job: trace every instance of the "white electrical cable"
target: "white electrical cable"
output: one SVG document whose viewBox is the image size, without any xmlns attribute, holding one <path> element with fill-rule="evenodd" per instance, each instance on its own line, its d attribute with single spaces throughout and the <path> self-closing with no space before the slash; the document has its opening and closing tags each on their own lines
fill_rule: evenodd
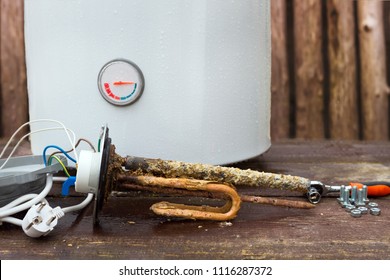
<svg viewBox="0 0 390 280">
<path fill-rule="evenodd" d="M 71 145 L 75 152 L 75 146 L 76 138 L 74 132 L 73 135 L 73 142 L 72 140 L 68 131 L 68 130 L 71 131 L 61 122 L 57 120 L 51 119 L 36 119 L 38 120 L 34 120 L 27 122 L 20 127 L 14 134 L 12 137 L 14 137 L 23 127 L 33 123 L 46 122 L 50 122 L 58 124 L 62 127 L 66 134 L 69 141 Z M 74 156 L 77 158 L 77 155 Z"/>
<path fill-rule="evenodd" d="M 57 127 L 55 128 L 50 128 L 33 131 L 24 135 L 17 143 L 2 165 L 0 166 L 0 170 L 4 168 L 18 147 L 24 139 L 32 134 L 41 132 L 53 130 L 57 130 L 62 129 L 61 127 Z M 2 154 L 0 156 L 1 157 L 12 139 L 13 138 L 11 138 L 3 150 Z M 75 136 L 74 132 L 70 130 L 73 135 Z"/>
<path fill-rule="evenodd" d="M 72 206 L 68 207 L 62 209 L 64 213 L 67 213 L 83 209 L 85 207 L 92 201 L 93 195 L 92 193 L 88 193 L 88 194 L 84 201 L 77 205 Z"/>
<path fill-rule="evenodd" d="M 11 137 L 3 149 L 0 155 L 0 159 L 3 156 L 6 150 L 19 131 L 29 124 L 40 122 L 53 122 L 60 125 L 60 127 L 49 128 L 33 131 L 24 135 L 19 141 L 10 154 L 7 159 L 0 168 L 1 169 L 4 167 L 8 160 L 10 158 L 22 141 L 24 139 L 30 135 L 34 133 L 52 130 L 60 130 L 58 129 L 64 130 L 67 136 L 72 148 L 73 149 L 76 161 L 78 162 L 78 156 L 77 154 L 75 144 L 76 146 L 76 137 L 74 132 L 66 127 L 62 122 L 56 120 L 48 119 L 40 119 L 36 120 L 33 120 L 25 123 L 18 128 Z M 70 135 L 69 132 L 72 133 L 73 138 L 73 142 Z"/>
<path fill-rule="evenodd" d="M 30 208 L 37 203 L 44 199 L 50 191 L 52 187 L 53 183 L 53 175 L 51 174 L 47 174 L 46 177 L 46 184 L 44 188 L 41 193 L 28 201 L 11 208 L 5 209 L 0 211 L 0 219 L 13 215 L 21 211 L 26 210 Z"/>
<path fill-rule="evenodd" d="M 0 211 L 4 211 L 5 210 L 10 209 L 16 206 L 32 199 L 39 195 L 37 194 L 27 194 L 25 195 L 20 197 L 14 200 L 8 204 L 0 208 Z M 43 199 L 42 202 L 47 202 L 46 199 Z"/>
<path fill-rule="evenodd" d="M 53 177 L 53 181 L 56 182 L 64 182 L 68 180 L 70 178 L 68 177 Z"/>
<path fill-rule="evenodd" d="M 13 224 L 18 226 L 22 226 L 22 221 L 23 220 L 12 217 L 5 217 L 0 219 L 0 223 L 5 222 Z"/>
<path fill-rule="evenodd" d="M 44 202 L 48 205 L 47 201 L 45 198 L 50 191 L 52 187 L 54 181 L 63 181 L 64 178 L 60 177 L 53 178 L 53 175 L 48 173 L 46 176 L 46 184 L 44 188 L 40 194 L 27 194 L 18 198 L 4 206 L 0 208 L 0 225 L 4 222 L 6 222 L 20 226 L 22 226 L 23 220 L 18 219 L 10 216 L 19 212 L 30 209 L 36 204 L 40 202 Z M 92 201 L 93 197 L 93 193 L 88 193 L 87 197 L 79 204 L 63 208 L 63 209 L 59 208 L 63 213 L 63 214 L 83 209 Z"/>
<path fill-rule="evenodd" d="M 40 231 L 38 227 L 31 230 L 31 228 L 24 225 L 25 221 L 29 222 L 30 216 L 28 216 L 29 213 L 35 215 L 34 212 L 37 203 L 43 202 L 47 205 L 49 205 L 45 198 L 50 191 L 53 185 L 53 181 L 60 182 L 65 182 L 68 178 L 62 177 L 53 177 L 53 174 L 48 173 L 46 176 L 46 184 L 40 194 L 27 194 L 20 197 L 0 208 L 0 225 L 4 222 L 6 222 L 21 226 L 27 235 L 35 237 L 41 236 Z M 1 153 L 0 158 L 2 157 L 13 140 L 20 131 L 27 125 L 38 122 L 53 122 L 59 124 L 61 127 L 51 127 L 32 131 L 22 136 L 6 159 L 0 167 L 0 171 L 7 163 L 24 139 L 32 134 L 52 130 L 64 130 L 71 145 L 74 153 L 76 162 L 78 162 L 78 155 L 76 149 L 76 136 L 73 130 L 67 128 L 64 124 L 58 121 L 50 119 L 40 119 L 27 122 L 19 127 L 14 133 L 6 144 Z M 93 200 L 93 193 L 88 193 L 87 197 L 79 204 L 61 209 L 60 207 L 52 208 L 49 206 L 44 206 L 54 212 L 58 219 L 66 213 L 76 211 L 84 208 Z M 19 219 L 11 216 L 17 213 L 28 209 L 28 211 L 23 221 Z M 56 225 L 50 224 L 51 229 Z M 73 135 L 73 141 L 71 138 L 70 133 Z M 57 216 L 58 213 L 62 213 L 61 215 Z"/>
</svg>

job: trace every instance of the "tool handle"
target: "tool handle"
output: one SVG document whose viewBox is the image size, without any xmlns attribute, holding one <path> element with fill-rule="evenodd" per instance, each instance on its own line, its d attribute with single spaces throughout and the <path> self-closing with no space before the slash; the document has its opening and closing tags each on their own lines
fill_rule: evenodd
<svg viewBox="0 0 390 280">
<path fill-rule="evenodd" d="M 359 189 L 363 187 L 365 184 L 367 187 L 367 192 L 368 196 L 375 197 L 381 197 L 386 196 L 390 194 L 390 182 L 386 182 L 378 181 L 376 182 L 369 182 L 357 183 L 351 182 L 350 184 L 351 186 L 355 186 Z"/>
</svg>

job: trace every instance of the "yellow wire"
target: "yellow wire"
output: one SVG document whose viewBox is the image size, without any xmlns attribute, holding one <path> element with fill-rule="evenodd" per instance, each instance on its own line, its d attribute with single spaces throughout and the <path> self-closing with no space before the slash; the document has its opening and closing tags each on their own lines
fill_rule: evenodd
<svg viewBox="0 0 390 280">
<path fill-rule="evenodd" d="M 70 176 L 70 175 L 66 167 L 63 163 L 57 156 L 53 155 L 51 155 L 49 159 L 52 158 L 56 159 L 62 167 L 65 173 L 69 178 Z"/>
</svg>

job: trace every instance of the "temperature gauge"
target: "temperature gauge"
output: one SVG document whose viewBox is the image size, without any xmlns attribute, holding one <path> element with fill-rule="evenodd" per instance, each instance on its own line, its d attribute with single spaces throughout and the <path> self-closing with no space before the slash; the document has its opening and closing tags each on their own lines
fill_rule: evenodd
<svg viewBox="0 0 390 280">
<path fill-rule="evenodd" d="M 138 99 L 142 94 L 144 87 L 144 77 L 139 67 L 134 63 L 130 61 L 122 59 L 117 59 L 109 62 L 103 66 L 98 75 L 98 88 L 103 98 L 110 103 L 114 105 L 123 106 L 131 104 L 138 100 Z"/>
</svg>

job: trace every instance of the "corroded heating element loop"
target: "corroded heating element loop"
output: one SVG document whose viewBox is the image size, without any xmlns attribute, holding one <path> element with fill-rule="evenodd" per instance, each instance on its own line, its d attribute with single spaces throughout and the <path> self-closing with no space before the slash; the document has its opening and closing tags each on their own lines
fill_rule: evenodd
<svg viewBox="0 0 390 280">
<path fill-rule="evenodd" d="M 194 206 L 165 202 L 160 202 L 152 205 L 151 209 L 155 214 L 170 217 L 174 217 L 190 219 L 224 221 L 234 219 L 237 215 L 240 208 L 241 201 L 240 197 L 233 187 L 229 185 L 202 180 L 187 179 L 179 178 L 165 178 L 149 176 L 140 176 L 118 175 L 117 180 L 121 189 L 134 190 L 146 190 L 161 193 L 176 194 L 177 190 L 183 194 L 189 194 L 197 197 L 197 192 L 201 192 L 199 196 L 204 196 L 208 193 L 213 197 L 223 198 L 227 201 L 225 205 L 221 207 L 201 206 Z"/>
<path fill-rule="evenodd" d="M 235 188 L 237 186 L 246 186 L 265 189 L 272 188 L 306 193 L 311 183 L 308 179 L 296 176 L 268 173 L 251 170 L 244 170 L 237 168 L 225 167 L 203 164 L 197 164 L 157 159 L 151 159 L 129 156 L 125 158 L 116 154 L 114 145 L 110 150 L 110 162 L 108 170 L 108 179 L 106 185 L 106 195 L 112 191 L 146 191 L 158 194 L 164 194 L 174 197 L 201 197 L 227 201 L 223 207 L 195 206 L 166 202 L 155 203 L 150 209 L 156 214 L 171 217 L 195 219 L 225 221 L 235 218 L 240 208 L 241 202 L 246 202 L 304 209 L 309 209 L 315 206 L 307 202 L 238 194 Z"/>
</svg>

